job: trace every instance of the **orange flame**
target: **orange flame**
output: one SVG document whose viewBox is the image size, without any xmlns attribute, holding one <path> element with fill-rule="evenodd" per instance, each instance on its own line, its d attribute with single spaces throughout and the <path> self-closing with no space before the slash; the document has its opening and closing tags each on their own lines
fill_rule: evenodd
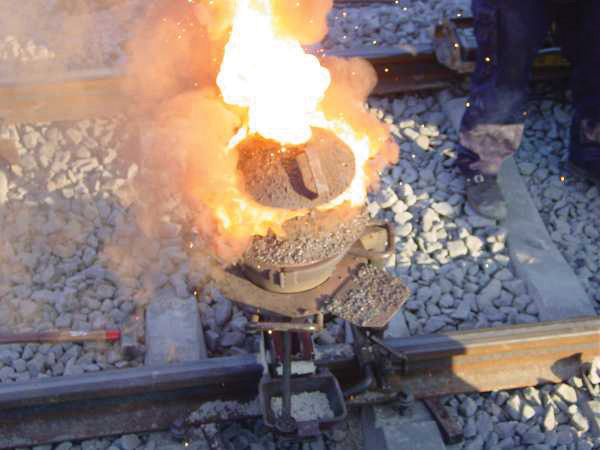
<svg viewBox="0 0 600 450">
<path fill-rule="evenodd" d="M 282 24 L 292 23 L 276 16 L 277 12 L 288 8 L 281 8 L 281 0 L 227 0 L 233 15 L 227 18 L 231 31 L 216 80 L 222 97 L 208 90 L 202 90 L 166 104 L 180 114 L 169 127 L 178 137 L 188 154 L 188 171 L 186 192 L 197 210 L 197 225 L 213 244 L 213 251 L 228 263 L 241 256 L 253 235 L 266 235 L 269 230 L 284 235 L 283 224 L 294 217 L 307 214 L 309 210 L 293 210 L 267 207 L 258 203 L 243 190 L 237 168 L 237 152 L 231 150 L 248 135 L 256 133 L 284 144 L 297 145 L 309 141 L 312 127 L 329 129 L 352 150 L 355 158 L 355 171 L 353 179 L 347 190 L 318 210 L 328 210 L 344 204 L 354 207 L 364 205 L 368 187 L 377 177 L 377 171 L 387 162 L 397 156 L 398 147 L 391 143 L 387 128 L 366 110 L 364 101 L 376 83 L 375 70 L 363 60 L 319 59 L 304 52 L 299 41 L 307 39 L 307 32 L 301 38 L 289 30 L 281 30 Z M 318 24 L 315 32 L 320 35 L 325 16 L 314 19 Z M 200 137 L 196 124 L 202 124 L 204 131 Z M 186 117 L 188 125 L 181 127 L 181 117 Z M 202 17 L 214 17 L 207 13 Z"/>
</svg>

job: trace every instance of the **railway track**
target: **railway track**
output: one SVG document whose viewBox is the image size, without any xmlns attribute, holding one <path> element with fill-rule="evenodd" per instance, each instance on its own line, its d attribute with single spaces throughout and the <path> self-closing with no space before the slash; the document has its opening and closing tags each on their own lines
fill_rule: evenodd
<svg viewBox="0 0 600 450">
<path fill-rule="evenodd" d="M 242 403 L 256 399 L 258 382 L 263 370 L 258 354 L 234 357 L 212 358 L 196 362 L 159 367 L 149 367 L 0 385 L 0 448 L 5 449 L 71 440 L 83 440 L 98 437 L 169 429 L 205 403 L 216 400 L 236 400 Z M 393 377 L 395 387 L 405 389 L 419 399 L 452 394 L 510 389 L 566 380 L 579 373 L 581 365 L 600 353 L 600 318 L 594 317 L 574 320 L 476 330 L 387 340 L 386 345 L 407 355 L 406 370 L 398 369 Z M 316 364 L 331 370 L 345 386 L 351 386 L 363 377 L 353 354 L 340 347 L 322 349 Z M 207 416 L 195 426 L 216 421 L 239 420 L 259 417 L 258 409 L 242 414 Z"/>
<path fill-rule="evenodd" d="M 0 77 L 0 118 L 8 122 L 30 122 L 55 120 L 74 120 L 82 118 L 107 115 L 128 110 L 133 102 L 125 95 L 124 86 L 127 81 L 126 67 L 114 67 L 85 70 L 67 73 L 25 75 L 16 79 Z M 319 47 L 311 47 L 306 50 L 317 55 L 327 55 L 347 58 L 358 57 L 366 59 L 372 64 L 378 75 L 378 83 L 373 92 L 374 96 L 440 89 L 462 80 L 474 69 L 475 42 L 467 40 L 460 40 L 457 29 L 473 26 L 470 18 L 461 18 L 438 25 L 435 41 L 429 44 L 420 44 L 405 48 L 376 47 L 329 51 Z M 533 80 L 540 81 L 565 80 L 569 74 L 569 68 L 559 56 L 560 49 L 555 48 L 542 49 L 533 70 Z"/>
<path fill-rule="evenodd" d="M 213 358 L 189 364 L 133 369 L 82 376 L 54 378 L 21 383 L 0 384 L 0 448 L 9 448 L 96 437 L 167 429 L 204 403 L 214 400 L 253 400 L 263 368 L 258 354 L 235 357 Z M 387 340 L 385 344 L 407 355 L 406 370 L 398 369 L 393 376 L 394 383 L 412 392 L 416 398 L 427 398 L 449 394 L 509 389 L 563 381 L 577 374 L 582 364 L 600 353 L 600 318 L 590 317 L 581 319 Z M 102 69 L 55 76 L 31 76 L 17 81 L 12 79 L 0 80 L 0 118 L 13 122 L 32 122 L 54 120 L 72 120 L 126 110 L 130 103 L 121 90 L 127 74 L 119 69 Z M 363 57 L 371 61 L 379 76 L 379 83 L 374 94 L 382 95 L 442 88 L 465 78 L 469 71 L 458 71 L 441 62 L 432 43 L 408 49 L 375 48 L 328 52 L 341 57 Z M 352 353 L 348 353 L 346 347 L 338 347 L 322 353 L 343 356 L 331 357 L 322 356 L 317 362 L 319 366 L 329 368 L 348 387 L 360 382 L 363 375 Z M 548 64 L 537 66 L 536 79 L 563 79 L 568 71 L 564 66 Z M 256 411 L 245 415 L 207 417 L 206 422 L 258 417 Z M 342 0 L 335 3 L 352 6 L 378 3 L 399 4 L 394 0 L 375 2 L 356 0 Z M 462 62 L 472 61 L 472 50 L 465 49 Z M 314 48 L 316 54 L 327 53 Z"/>
</svg>

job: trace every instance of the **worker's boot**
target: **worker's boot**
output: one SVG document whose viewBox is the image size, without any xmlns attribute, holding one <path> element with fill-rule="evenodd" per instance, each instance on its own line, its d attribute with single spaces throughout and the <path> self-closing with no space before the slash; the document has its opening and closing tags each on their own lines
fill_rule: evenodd
<svg viewBox="0 0 600 450">
<path fill-rule="evenodd" d="M 507 206 L 497 180 L 497 176 L 478 173 L 470 177 L 466 178 L 466 195 L 468 204 L 480 215 L 493 220 L 503 220 L 507 214 Z"/>
<path fill-rule="evenodd" d="M 497 181 L 497 175 L 492 175 L 484 174 L 470 167 L 479 160 L 479 156 L 467 148 L 460 146 L 459 149 L 456 164 L 462 174 L 465 178 L 467 203 L 479 214 L 484 217 L 495 220 L 501 220 L 505 218 L 507 214 L 507 207 L 502 193 Z"/>
</svg>

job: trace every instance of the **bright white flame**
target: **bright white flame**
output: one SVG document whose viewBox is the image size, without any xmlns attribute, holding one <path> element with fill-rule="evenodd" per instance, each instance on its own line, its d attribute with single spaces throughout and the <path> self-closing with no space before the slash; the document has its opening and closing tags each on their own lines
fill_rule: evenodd
<svg viewBox="0 0 600 450">
<path fill-rule="evenodd" d="M 371 143 L 367 134 L 353 129 L 351 125 L 342 118 L 329 120 L 320 108 L 320 103 L 331 82 L 329 71 L 321 66 L 317 58 L 305 53 L 298 41 L 277 37 L 273 30 L 273 18 L 271 14 L 270 0 L 236 0 L 236 7 L 230 39 L 226 46 L 224 58 L 217 81 L 225 102 L 248 109 L 248 119 L 232 138 L 224 152 L 229 153 L 250 134 L 257 133 L 266 138 L 278 141 L 282 146 L 303 144 L 310 139 L 312 127 L 330 130 L 352 150 L 355 160 L 355 172 L 350 186 L 341 194 L 327 204 L 321 205 L 316 209 L 326 210 L 346 204 L 352 207 L 362 207 L 366 200 L 368 182 L 366 168 L 371 152 Z M 307 214 L 309 209 L 296 209 L 274 208 L 261 205 L 249 196 L 239 185 L 239 174 L 235 172 L 224 178 L 219 194 L 213 198 L 211 203 L 220 232 L 242 243 L 255 235 L 265 236 L 270 229 L 280 236 L 284 235 L 283 224 L 292 218 Z"/>
<path fill-rule="evenodd" d="M 237 0 L 237 7 L 230 39 L 226 46 L 224 57 L 217 82 L 226 103 L 249 108 L 249 131 L 286 144 L 298 145 L 308 141 L 311 136 L 310 126 L 315 117 L 318 105 L 332 80 L 328 70 L 322 67 L 315 56 L 306 54 L 298 41 L 276 37 L 273 32 L 270 0 Z"/>
</svg>

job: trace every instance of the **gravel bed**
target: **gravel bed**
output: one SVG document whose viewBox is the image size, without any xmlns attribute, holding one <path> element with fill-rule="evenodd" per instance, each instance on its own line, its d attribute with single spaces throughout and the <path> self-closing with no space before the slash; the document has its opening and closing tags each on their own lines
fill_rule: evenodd
<svg viewBox="0 0 600 450">
<path fill-rule="evenodd" d="M 14 70 L 30 70 L 34 66 L 37 70 L 92 69 L 120 64 L 125 61 L 124 44 L 130 36 L 135 24 L 149 7 L 159 1 L 131 0 L 108 1 L 100 0 L 88 2 L 80 0 L 27 0 L 23 2 L 9 2 L 3 6 L 3 12 L 0 16 L 0 27 L 4 35 L 0 41 L 0 58 L 3 62 L 0 75 L 11 75 Z M 342 49 L 354 47 L 393 46 L 410 49 L 415 44 L 430 43 L 432 24 L 445 17 L 470 14 L 470 0 L 421 0 L 412 2 L 401 2 L 396 5 L 379 5 L 359 7 L 334 7 L 328 17 L 330 32 L 321 44 L 327 49 Z"/>
<path fill-rule="evenodd" d="M 36 70 L 93 69 L 122 63 L 125 57 L 123 45 L 129 37 L 135 23 L 155 1 L 135 0 L 97 0 L 93 1 L 73 0 L 27 0 L 23 2 L 4 2 L 0 19 L 0 28 L 4 36 L 0 39 L 0 76 L 10 76 L 16 71 L 26 70 L 30 71 L 33 66 Z"/>
<path fill-rule="evenodd" d="M 448 412 L 463 428 L 465 439 L 463 443 L 448 447 L 449 450 L 480 450 L 511 449 L 534 450 L 596 450 L 600 448 L 600 438 L 589 433 L 591 425 L 584 404 L 591 399 L 580 377 L 573 377 L 566 383 L 482 394 L 451 395 L 441 399 Z M 359 415 L 350 410 L 347 421 L 326 432 L 321 440 L 301 444 L 281 441 L 259 420 L 220 425 L 221 437 L 230 448 L 237 449 L 268 450 L 281 448 L 299 450 L 356 450 L 363 449 Z M 196 434 L 186 443 L 177 442 L 166 433 L 121 436 L 117 439 L 98 439 L 75 443 L 63 443 L 59 445 L 33 447 L 37 450 L 94 450 L 98 449 L 121 450 L 148 449 L 209 449 L 202 436 Z M 600 360 L 596 359 L 590 380 L 594 386 L 600 386 Z"/>
<path fill-rule="evenodd" d="M 130 36 L 136 21 L 140 19 L 151 5 L 159 1 L 130 0 L 108 1 L 100 0 L 88 2 L 80 0 L 28 0 L 24 2 L 10 2 L 5 5 L 0 20 L 0 27 L 4 35 L 0 41 L 0 59 L 3 63 L 0 75 L 10 75 L 12 71 L 35 67 L 39 70 L 87 69 L 116 65 L 125 62 L 124 44 Z M 334 7 L 328 17 L 330 32 L 321 44 L 328 49 L 342 49 L 354 47 L 397 46 L 410 49 L 413 45 L 430 42 L 432 26 L 437 21 L 445 17 L 470 14 L 470 0 L 421 0 L 413 2 L 401 2 L 396 5 L 380 5 L 357 7 Z"/>
<path fill-rule="evenodd" d="M 121 277 L 110 252 L 118 240 L 135 231 L 127 229 L 130 216 L 124 202 L 128 180 L 133 177 L 137 166 L 117 157 L 118 142 L 122 136 L 122 117 L 109 120 L 11 126 L 0 128 L 0 137 L 10 140 L 17 150 L 17 155 L 11 154 L 9 163 L 0 152 L 0 304 L 0 327 L 7 331 L 41 331 L 55 328 L 81 330 L 114 328 L 123 325 L 140 304 L 135 298 L 136 282 Z M 5 382 L 48 376 L 65 375 L 138 365 L 140 361 L 123 361 L 116 345 L 95 343 L 79 344 L 7 345 L 0 348 L 0 381 Z"/>
<path fill-rule="evenodd" d="M 396 259 L 387 269 L 405 280 L 414 292 L 403 313 L 413 334 L 515 323 L 526 323 L 539 320 L 535 306 L 527 294 L 523 282 L 514 276 L 505 247 L 505 232 L 494 223 L 480 218 L 464 207 L 464 188 L 461 177 L 450 167 L 457 138 L 441 110 L 436 96 L 421 95 L 371 99 L 375 113 L 394 125 L 403 150 L 399 163 L 383 172 L 381 190 L 370 198 L 369 210 L 373 216 L 394 220 L 398 226 Z M 494 393 L 451 396 L 444 399 L 444 403 L 463 425 L 466 441 L 458 447 L 470 450 L 504 448 L 577 450 L 600 448 L 600 443 L 586 431 L 590 422 L 584 410 L 573 402 L 587 399 L 581 380 L 576 377 L 565 384 Z M 240 333 L 230 336 L 245 314 L 209 285 L 198 294 L 208 344 L 215 341 L 214 354 L 233 354 L 246 350 Z M 180 251 L 190 251 L 183 240 L 176 237 L 181 233 L 181 225 L 165 222 L 160 228 L 162 234 L 154 246 L 152 259 L 159 288 L 188 296 L 202 274 L 191 271 L 184 276 L 171 276 L 179 271 L 170 259 L 174 241 Z M 46 446 L 38 449 L 85 449 L 208 448 L 202 438 L 192 439 L 187 446 L 177 443 L 166 434 L 151 434 Z M 287 448 L 264 428 L 261 421 L 223 425 L 223 437 L 236 448 Z M 2 220 L 12 217 L 5 212 L 22 192 L 17 187 L 35 184 L 36 175 L 18 176 L 5 164 L 2 169 L 7 179 L 7 202 L 3 205 Z M 343 441 L 351 432 L 346 424 L 326 435 L 322 442 L 292 446 L 288 448 L 353 448 Z M 317 337 L 320 343 L 341 342 L 345 334 L 345 323 L 337 318 Z M 4 350 L 13 353 L 0 370 L 14 366 L 29 346 L 7 346 Z M 126 180 L 131 164 L 119 160 L 111 162 L 117 174 Z M 35 189 L 24 187 L 23 198 L 31 198 L 32 208 L 37 211 L 41 195 L 34 196 Z M 122 207 L 128 200 L 120 188 L 106 196 Z M 31 351 L 45 355 L 61 351 L 57 349 L 29 345 Z M 236 338 L 239 342 L 228 347 L 223 345 L 221 329 L 226 330 L 227 339 Z M 520 170 L 528 170 L 526 148 L 519 157 Z M 10 293 L 0 296 L 2 305 L 15 304 L 4 300 L 19 286 L 10 282 Z M 121 287 L 110 277 L 117 297 Z M 89 134 L 93 123 L 84 123 L 85 135 Z M 27 156 L 29 150 L 22 144 L 20 157 Z M 18 128 L 19 139 L 31 129 Z M 149 241 L 140 237 L 139 247 L 147 246 Z M 132 231 L 125 239 L 135 241 L 136 232 Z M 92 359 L 91 364 L 104 368 L 97 360 Z M 535 195 L 535 185 L 530 178 L 530 188 Z M 540 209 L 545 216 L 542 197 Z M 135 224 L 129 224 L 132 229 L 139 232 Z M 163 240 L 169 252 L 163 252 Z M 75 351 L 63 347 L 63 353 Z M 579 206 L 571 216 L 582 211 Z M 34 228 L 33 236 L 41 232 Z M 32 375 L 26 362 L 26 372 Z M 560 186 L 571 186 L 568 181 Z"/>
<path fill-rule="evenodd" d="M 217 288 L 209 285 L 200 293 L 199 302 L 200 316 L 204 331 L 205 340 L 210 357 L 237 355 L 251 353 L 259 352 L 259 342 L 258 335 L 246 334 L 246 327 L 253 313 L 250 309 L 246 310 L 240 307 L 222 294 Z"/>
<path fill-rule="evenodd" d="M 351 48 L 380 47 L 396 47 L 409 49 L 418 44 L 430 44 L 433 27 L 436 22 L 446 17 L 470 15 L 470 0 L 421 0 L 419 1 L 401 1 L 395 5 L 375 5 L 360 7 L 334 7 L 328 16 L 329 32 L 322 44 L 325 49 L 332 50 L 338 50 Z"/>
<path fill-rule="evenodd" d="M 585 179 L 573 176 L 564 166 L 568 156 L 569 130 L 572 114 L 570 106 L 549 100 L 532 102 L 526 126 L 524 141 L 517 155 L 518 166 L 527 183 L 537 208 L 553 240 L 577 275 L 594 304 L 596 311 L 600 314 L 600 192 L 598 187 Z"/>
<path fill-rule="evenodd" d="M 302 443 L 290 442 L 277 438 L 270 429 L 265 426 L 262 420 L 226 425 L 221 428 L 221 434 L 224 440 L 232 449 L 273 450 L 277 449 L 300 450 L 362 450 L 359 419 L 356 414 L 349 413 L 347 421 L 336 425 L 330 430 L 326 431 L 321 439 Z"/>
<path fill-rule="evenodd" d="M 8 139 L 17 151 L 0 151 L 0 314 L 0 327 L 6 331 L 41 331 L 55 328 L 81 330 L 114 328 L 122 326 L 134 312 L 142 313 L 145 305 L 154 298 L 162 296 L 184 299 L 198 295 L 207 344 L 213 354 L 237 354 L 257 350 L 243 332 L 247 319 L 243 312 L 217 292 L 208 288 L 199 291 L 195 288 L 206 283 L 207 264 L 201 249 L 191 248 L 185 233 L 187 220 L 175 186 L 143 156 L 132 142 L 132 128 L 125 117 L 109 119 L 3 126 L 0 130 L 0 138 Z M 67 343 L 52 345 L 6 345 L 0 347 L 0 381 L 5 382 L 141 365 L 143 354 L 135 361 L 124 361 L 117 345 L 90 343 L 84 345 Z"/>
<path fill-rule="evenodd" d="M 299 421 L 334 419 L 335 415 L 331 409 L 329 401 L 326 394 L 322 392 L 302 392 L 304 393 L 294 394 L 291 397 L 291 414 L 293 418 Z M 283 410 L 283 397 L 273 397 L 271 400 L 271 407 L 276 416 L 279 416 Z"/>
<path fill-rule="evenodd" d="M 390 271 L 405 280 L 412 292 L 403 313 L 411 334 L 425 334 L 448 330 L 479 328 L 499 325 L 537 322 L 539 318 L 537 305 L 528 294 L 524 281 L 519 279 L 512 268 L 506 246 L 506 231 L 495 222 L 476 215 L 465 203 L 464 180 L 453 166 L 457 136 L 435 95 L 406 95 L 394 97 L 372 98 L 370 102 L 373 113 L 391 125 L 400 146 L 400 161 L 382 172 L 380 191 L 371 196 L 368 208 L 372 216 L 394 222 L 396 226 L 396 258 L 387 266 Z"/>
<path fill-rule="evenodd" d="M 583 405 L 591 398 L 580 377 L 573 377 L 566 383 L 526 388 L 521 390 L 493 392 L 489 394 L 448 396 L 442 400 L 450 414 L 462 425 L 465 438 L 464 444 L 456 447 L 468 450 L 493 449 L 528 449 L 532 450 L 553 449 L 591 450 L 600 448 L 600 438 L 589 433 L 591 424 Z M 600 381 L 596 374 L 595 385 Z"/>
<path fill-rule="evenodd" d="M 435 96 L 404 96 L 370 100 L 373 112 L 395 127 L 394 131 L 401 141 L 401 161 L 383 173 L 381 190 L 371 197 L 370 214 L 396 221 L 398 234 L 396 261 L 387 268 L 407 281 L 414 293 L 403 311 L 411 334 L 429 333 L 452 329 L 477 328 L 505 324 L 534 322 L 539 319 L 536 303 L 528 296 L 523 282 L 514 274 L 505 248 L 506 232 L 492 222 L 479 218 L 465 206 L 462 177 L 451 167 L 457 136 L 440 109 L 438 100 L 444 101 L 453 96 L 463 96 L 465 92 L 456 86 L 455 92 L 443 92 Z M 584 180 L 574 180 L 560 165 L 567 157 L 566 151 L 570 118 L 569 108 L 552 100 L 533 103 L 523 145 L 517 156 L 519 166 L 539 210 L 553 238 L 598 306 L 598 245 L 597 240 L 599 195 L 597 189 Z M 445 404 L 458 416 L 467 439 L 464 444 L 456 447 L 470 450 L 505 448 L 542 449 L 600 449 L 600 441 L 589 433 L 590 415 L 581 405 L 590 398 L 580 378 L 574 377 L 567 383 L 503 392 L 454 396 L 445 399 Z"/>
<path fill-rule="evenodd" d="M 335 425 L 333 429 L 326 431 L 321 439 L 316 441 L 301 443 L 290 442 L 277 438 L 271 429 L 267 428 L 261 419 L 234 423 L 224 423 L 219 426 L 220 435 L 228 449 L 243 450 L 247 449 L 256 450 L 274 450 L 278 449 L 301 450 L 362 450 L 359 415 L 350 413 L 346 422 Z M 31 447 L 31 450 L 209 450 L 209 445 L 200 430 L 194 430 L 185 442 L 174 439 L 168 432 L 124 435 L 117 438 L 105 438 L 74 442 L 67 441 L 59 444 Z"/>
</svg>

